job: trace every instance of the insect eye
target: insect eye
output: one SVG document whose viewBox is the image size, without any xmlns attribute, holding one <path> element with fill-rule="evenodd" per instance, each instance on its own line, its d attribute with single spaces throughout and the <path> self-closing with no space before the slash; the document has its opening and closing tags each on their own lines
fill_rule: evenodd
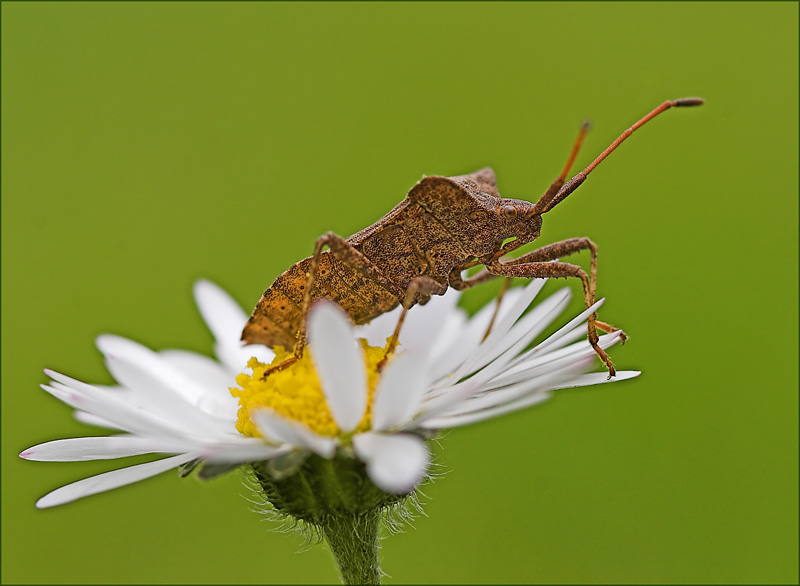
<svg viewBox="0 0 800 586">
<path fill-rule="evenodd" d="M 514 219 L 517 215 L 517 209 L 513 206 L 508 205 L 503 207 L 502 212 L 503 216 L 506 220 L 510 220 Z"/>
</svg>

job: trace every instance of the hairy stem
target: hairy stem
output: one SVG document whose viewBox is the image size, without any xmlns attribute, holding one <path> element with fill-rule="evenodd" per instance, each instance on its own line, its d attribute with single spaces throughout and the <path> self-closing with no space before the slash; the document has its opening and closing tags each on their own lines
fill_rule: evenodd
<svg viewBox="0 0 800 586">
<path fill-rule="evenodd" d="M 320 527 L 338 565 L 343 584 L 380 584 L 378 532 L 380 515 L 378 509 L 363 513 L 350 513 L 342 510 L 339 514 L 327 516 Z"/>
</svg>

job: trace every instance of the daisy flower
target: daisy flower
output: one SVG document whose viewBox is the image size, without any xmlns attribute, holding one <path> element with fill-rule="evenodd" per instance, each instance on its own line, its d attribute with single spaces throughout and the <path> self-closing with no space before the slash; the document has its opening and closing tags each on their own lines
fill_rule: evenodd
<svg viewBox="0 0 800 586">
<path fill-rule="evenodd" d="M 155 352 L 133 341 L 110 335 L 98 336 L 97 344 L 118 386 L 91 385 L 48 369 L 44 372 L 53 380 L 42 388 L 74 409 L 78 421 L 123 432 L 118 435 L 62 439 L 34 446 L 19 454 L 24 459 L 42 461 L 78 461 L 119 458 L 154 453 L 174 456 L 109 472 L 59 488 L 37 501 L 38 508 L 50 507 L 132 483 L 190 463 L 203 462 L 212 472 L 250 462 L 273 462 L 271 472 L 279 476 L 280 469 L 311 454 L 330 460 L 338 452 L 361 459 L 372 482 L 386 493 L 407 494 L 424 478 L 430 458 L 424 440 L 438 430 L 466 425 L 540 403 L 557 389 L 606 383 L 606 372 L 586 373 L 595 363 L 595 355 L 585 338 L 585 319 L 603 303 L 602 299 L 532 348 L 527 347 L 562 311 L 571 297 L 569 288 L 559 290 L 524 314 L 545 283 L 537 278 L 526 287 L 508 291 L 489 337 L 481 341 L 494 308 L 488 305 L 470 319 L 456 304 L 460 293 L 453 290 L 409 312 L 400 340 L 400 351 L 379 376 L 376 367 L 383 355 L 382 345 L 395 326 L 398 310 L 382 315 L 365 326 L 353 328 L 345 314 L 331 302 L 317 301 L 309 315 L 309 351 L 296 366 L 260 379 L 262 371 L 285 356 L 260 345 L 243 346 L 238 339 L 248 316 L 224 291 L 208 281 L 198 281 L 193 291 L 201 313 L 214 335 L 216 360 L 180 349 Z M 600 337 L 604 350 L 620 340 L 618 332 Z M 619 371 L 614 382 L 637 376 L 637 371 Z M 230 388 L 235 379 L 242 388 Z"/>
<path fill-rule="evenodd" d="M 309 346 L 296 364 L 263 377 L 264 370 L 290 356 L 282 347 L 244 346 L 239 338 L 248 316 L 222 289 L 207 281 L 197 281 L 194 291 L 199 310 L 214 335 L 216 360 L 183 350 L 153 351 L 129 339 L 103 334 L 96 341 L 117 386 L 92 385 L 47 369 L 51 381 L 42 388 L 74 409 L 78 421 L 118 431 L 116 435 L 55 440 L 22 451 L 21 458 L 40 461 L 78 461 L 120 458 L 145 454 L 163 454 L 169 457 L 108 472 L 61 487 L 38 500 L 37 507 L 50 507 L 143 480 L 174 468 L 206 479 L 246 464 L 260 491 L 273 510 L 318 529 L 330 544 L 345 583 L 379 583 L 377 530 L 380 513 L 409 495 L 425 477 L 431 460 L 426 442 L 440 430 L 470 424 L 540 403 L 557 389 L 607 383 L 607 372 L 586 372 L 596 365 L 596 355 L 586 339 L 586 318 L 602 304 L 602 299 L 536 345 L 530 346 L 567 306 L 571 290 L 564 288 L 532 306 L 545 281 L 538 278 L 525 287 L 508 291 L 489 335 L 483 339 L 495 308 L 491 304 L 470 318 L 456 304 L 460 294 L 453 290 L 408 313 L 397 352 L 380 371 L 385 345 L 397 322 L 399 307 L 364 326 L 354 328 L 346 314 L 332 302 L 320 300 L 312 306 L 308 319 Z M 600 346 L 605 349 L 619 341 L 621 332 L 600 336 Z M 639 375 L 636 371 L 618 371 L 616 382 Z"/>
</svg>

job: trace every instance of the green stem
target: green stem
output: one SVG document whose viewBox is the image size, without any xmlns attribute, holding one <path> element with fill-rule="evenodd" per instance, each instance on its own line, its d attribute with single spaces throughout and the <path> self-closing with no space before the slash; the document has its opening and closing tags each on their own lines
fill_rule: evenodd
<svg viewBox="0 0 800 586">
<path fill-rule="evenodd" d="M 378 533 L 380 514 L 376 509 L 365 513 L 357 514 L 342 511 L 335 515 L 329 515 L 321 525 L 325 538 L 339 567 L 343 584 L 380 584 L 381 576 L 379 565 L 379 556 Z"/>
</svg>

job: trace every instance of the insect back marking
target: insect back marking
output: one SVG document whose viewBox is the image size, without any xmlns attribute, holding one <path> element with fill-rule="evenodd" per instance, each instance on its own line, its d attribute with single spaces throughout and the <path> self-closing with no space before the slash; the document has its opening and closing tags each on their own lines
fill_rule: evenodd
<svg viewBox="0 0 800 586">
<path fill-rule="evenodd" d="M 362 251 L 397 287 L 398 296 L 401 296 L 415 276 L 422 275 L 428 276 L 444 285 L 447 275 L 454 265 L 462 261 L 462 257 L 465 253 L 446 228 L 431 214 L 418 204 L 410 201 L 401 217 L 393 224 L 384 228 L 365 239 L 361 246 Z"/>
<path fill-rule="evenodd" d="M 359 316 L 354 323 L 365 323 L 396 305 L 395 296 L 378 282 L 367 278 L 356 270 L 349 267 L 343 262 L 327 251 L 322 256 L 320 266 L 320 277 L 312 294 L 312 299 L 324 298 L 336 300 L 339 305 L 351 316 Z"/>
<path fill-rule="evenodd" d="M 411 241 L 405 233 L 403 220 L 384 227 L 368 237 L 361 243 L 360 250 L 372 263 L 376 265 L 387 278 L 395 284 L 399 293 L 413 276 L 417 274 L 419 260 Z"/>
<path fill-rule="evenodd" d="M 446 282 L 447 276 L 454 266 L 462 263 L 468 254 L 450 232 L 436 217 L 421 206 L 417 206 L 418 211 L 406 220 L 406 230 L 409 237 L 416 247 L 426 269 L 423 273 L 442 283 Z"/>
<path fill-rule="evenodd" d="M 443 227 L 449 238 L 448 247 L 452 250 L 443 252 L 451 260 L 450 269 L 465 262 L 473 256 L 483 256 L 493 252 L 496 247 L 498 238 L 498 227 L 492 216 L 498 197 L 492 194 L 497 192 L 494 172 L 489 168 L 485 168 L 472 175 L 449 177 L 426 177 L 409 192 L 409 199 L 416 202 L 426 210 L 433 220 Z"/>
</svg>

